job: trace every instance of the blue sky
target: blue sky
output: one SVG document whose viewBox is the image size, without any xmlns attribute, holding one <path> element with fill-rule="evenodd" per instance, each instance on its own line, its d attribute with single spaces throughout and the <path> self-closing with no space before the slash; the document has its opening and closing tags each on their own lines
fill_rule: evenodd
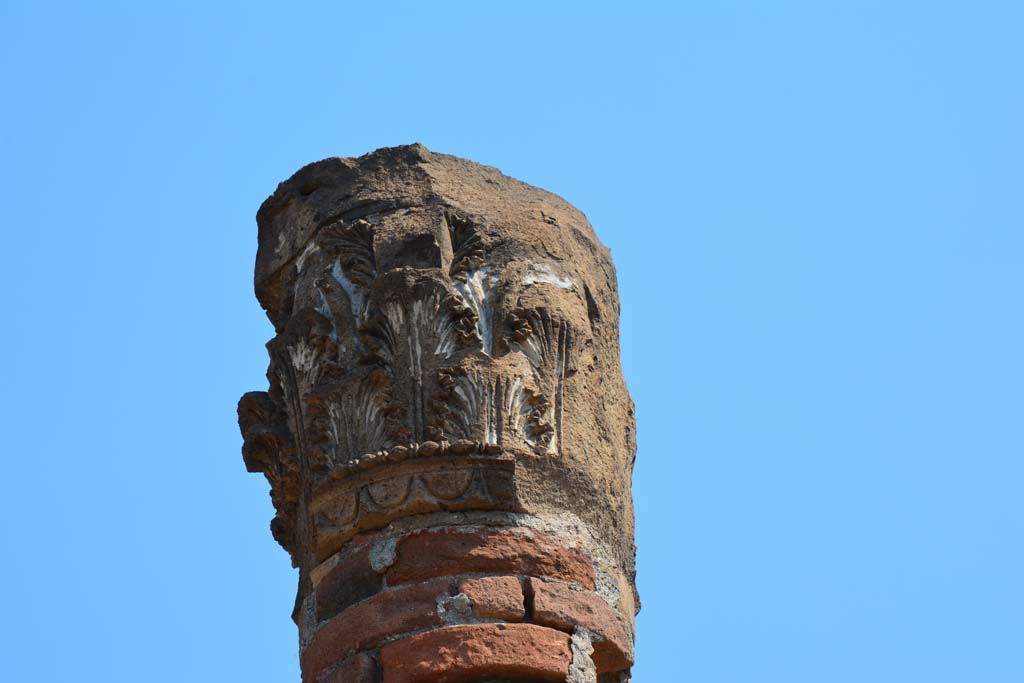
<svg viewBox="0 0 1024 683">
<path fill-rule="evenodd" d="M 623 366 L 637 405 L 640 450 L 635 475 L 641 596 L 636 682 L 1019 682 L 1024 680 L 1024 404 L 1023 9 L 1014 2 L 397 3 L 56 3 L 7 1 L 0 8 L 0 197 L 3 201 L 2 423 L 5 492 L 0 498 L 0 679 L 7 681 L 297 681 L 296 633 L 289 619 L 296 576 L 266 527 L 272 514 L 265 482 L 244 472 L 234 412 L 240 393 L 263 387 L 269 325 L 251 293 L 256 208 L 278 183 L 308 161 L 412 141 L 479 161 L 562 195 L 586 212 L 616 260 L 621 286 Z"/>
</svg>

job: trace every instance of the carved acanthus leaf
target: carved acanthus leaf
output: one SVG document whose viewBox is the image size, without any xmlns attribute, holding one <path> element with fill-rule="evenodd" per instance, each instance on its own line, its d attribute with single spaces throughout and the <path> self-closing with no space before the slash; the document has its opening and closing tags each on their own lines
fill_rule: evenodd
<svg viewBox="0 0 1024 683">
<path fill-rule="evenodd" d="M 518 308 L 511 313 L 508 320 L 510 331 L 506 340 L 508 346 L 511 350 L 521 352 L 526 356 L 534 370 L 535 378 L 549 398 L 550 411 L 546 419 L 554 425 L 554 434 L 549 444 L 549 452 L 556 452 L 561 445 L 561 429 L 563 418 L 565 380 L 576 372 L 575 362 L 578 346 L 572 327 L 567 321 L 555 319 L 547 308 L 527 309 Z"/>
<path fill-rule="evenodd" d="M 453 258 L 450 273 L 458 302 L 460 328 L 465 338 L 479 343 L 485 355 L 493 355 L 493 321 L 497 289 L 497 280 L 486 265 L 487 249 L 476 225 L 464 217 L 448 212 L 445 217 L 448 226 L 453 252 Z"/>
<path fill-rule="evenodd" d="M 340 263 L 351 282 L 363 288 L 369 287 L 377 275 L 376 262 L 373 245 L 373 226 L 364 219 L 357 219 L 349 222 L 339 221 L 320 229 L 319 242 L 325 251 L 339 259 Z"/>
<path fill-rule="evenodd" d="M 434 392 L 434 368 L 454 355 L 460 342 L 465 336 L 461 316 L 452 311 L 454 300 L 441 289 L 426 283 L 414 296 L 408 299 L 389 299 L 374 307 L 374 312 L 363 326 L 361 337 L 365 351 L 364 362 L 381 369 L 394 385 L 396 394 L 408 397 L 407 426 L 406 440 L 418 440 L 427 438 L 427 398 Z"/>
<path fill-rule="evenodd" d="M 448 228 L 452 246 L 453 257 L 450 274 L 453 278 L 460 274 L 478 269 L 483 265 L 486 257 L 486 248 L 474 224 L 467 219 L 454 213 L 449 212 L 444 215 Z"/>
<path fill-rule="evenodd" d="M 431 403 L 434 420 L 433 427 L 435 433 L 451 439 L 480 440 L 487 444 L 509 445 L 520 443 L 539 453 L 547 451 L 553 434 L 552 428 L 545 419 L 550 407 L 547 399 L 526 386 L 521 377 L 490 376 L 483 372 L 461 368 L 443 368 L 438 371 L 438 380 L 441 390 Z"/>
<path fill-rule="evenodd" d="M 511 349 L 520 351 L 526 355 L 533 367 L 540 372 L 548 372 L 562 378 L 575 374 L 575 362 L 576 340 L 571 327 L 567 322 L 555 319 L 547 308 L 529 309 L 518 308 L 513 310 L 508 319 L 510 331 L 507 338 L 507 343 Z"/>
<path fill-rule="evenodd" d="M 390 381 L 378 370 L 369 373 L 360 379 L 326 387 L 312 396 L 308 401 L 312 425 L 311 440 L 320 453 L 320 458 L 333 468 L 353 460 L 367 453 L 390 447 L 396 435 L 404 436 L 401 423 L 402 408 L 393 398 Z"/>
</svg>

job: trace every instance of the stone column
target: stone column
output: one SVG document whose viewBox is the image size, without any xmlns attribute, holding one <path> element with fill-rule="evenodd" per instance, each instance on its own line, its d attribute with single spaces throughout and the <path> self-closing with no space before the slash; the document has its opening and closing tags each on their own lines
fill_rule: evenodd
<svg viewBox="0 0 1024 683">
<path fill-rule="evenodd" d="M 277 333 L 269 343 L 269 391 L 247 393 L 238 405 L 246 467 L 268 478 L 276 514 L 270 528 L 300 572 L 294 618 L 299 627 L 302 676 L 305 683 L 406 683 L 518 681 L 626 682 L 633 659 L 635 595 L 631 474 L 635 451 L 633 407 L 619 368 L 617 284 L 611 258 L 582 214 L 557 196 L 505 176 L 497 170 L 413 145 L 380 150 L 356 159 L 331 158 L 306 166 L 281 185 L 259 210 L 255 290 Z"/>
</svg>

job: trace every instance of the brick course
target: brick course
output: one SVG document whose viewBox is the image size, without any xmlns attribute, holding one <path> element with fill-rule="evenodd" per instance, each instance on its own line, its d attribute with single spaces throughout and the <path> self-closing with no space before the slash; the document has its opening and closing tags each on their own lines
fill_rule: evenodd
<svg viewBox="0 0 1024 683">
<path fill-rule="evenodd" d="M 522 621 L 525 616 L 525 600 L 521 584 L 517 577 L 506 576 L 502 577 L 485 577 L 462 580 L 460 589 L 472 602 L 474 616 L 481 618 L 491 618 L 514 622 Z"/>
<path fill-rule="evenodd" d="M 385 578 L 371 567 L 368 548 L 364 547 L 347 558 L 340 561 L 324 576 L 317 587 L 316 595 L 317 617 L 318 621 L 323 621 L 331 618 L 350 606 L 377 593 L 383 588 Z"/>
<path fill-rule="evenodd" d="M 559 631 L 530 624 L 478 624 L 437 629 L 389 643 L 381 648 L 383 683 L 468 683 L 492 679 L 509 679 L 535 681 L 565 681 L 571 660 L 569 636 Z"/>
<path fill-rule="evenodd" d="M 563 583 L 545 582 L 531 577 L 529 580 L 533 595 L 533 620 L 537 623 L 566 631 L 571 633 L 578 624 L 598 636 L 594 643 L 593 659 L 599 673 L 628 669 L 633 663 L 633 648 L 629 637 L 619 617 L 602 597 L 592 592 L 575 590 Z"/>
<path fill-rule="evenodd" d="M 317 675 L 332 664 L 357 651 L 375 646 L 386 637 L 441 625 L 442 621 L 437 610 L 438 597 L 449 595 L 449 582 L 443 578 L 379 593 L 351 607 L 337 617 L 321 626 L 302 656 L 302 667 L 307 676 Z"/>
<path fill-rule="evenodd" d="M 564 546 L 529 532 L 503 531 L 470 532 L 450 531 L 425 531 L 412 534 L 402 539 L 397 546 L 397 561 L 387 572 L 387 581 L 392 585 L 439 576 L 479 573 L 500 574 L 519 574 L 555 578 L 580 584 L 589 589 L 594 589 L 594 571 L 591 561 L 578 550 Z"/>
<path fill-rule="evenodd" d="M 344 660 L 342 664 L 329 674 L 321 679 L 321 683 L 380 683 L 380 674 L 377 664 L 369 654 L 361 653 Z"/>
</svg>

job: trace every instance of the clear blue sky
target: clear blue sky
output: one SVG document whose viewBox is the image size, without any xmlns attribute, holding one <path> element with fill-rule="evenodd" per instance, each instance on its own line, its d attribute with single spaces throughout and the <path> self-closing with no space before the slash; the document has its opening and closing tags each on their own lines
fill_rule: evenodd
<svg viewBox="0 0 1024 683">
<path fill-rule="evenodd" d="M 0 188 L 3 240 L 0 405 L 4 483 L 0 504 L 0 680 L 51 683 L 297 682 L 296 634 L 289 619 L 296 577 L 266 528 L 272 513 L 264 480 L 243 470 L 234 406 L 242 391 L 263 388 L 269 325 L 251 293 L 256 208 L 278 183 L 307 161 L 414 141 L 488 164 L 562 195 L 586 212 L 616 260 L 621 284 L 623 365 L 638 407 L 639 454 L 635 476 L 641 594 L 636 683 L 1024 682 L 1024 87 L 1024 11 L 1017 2 L 363 3 L 54 3 L 7 1 L 0 6 Z"/>
</svg>

